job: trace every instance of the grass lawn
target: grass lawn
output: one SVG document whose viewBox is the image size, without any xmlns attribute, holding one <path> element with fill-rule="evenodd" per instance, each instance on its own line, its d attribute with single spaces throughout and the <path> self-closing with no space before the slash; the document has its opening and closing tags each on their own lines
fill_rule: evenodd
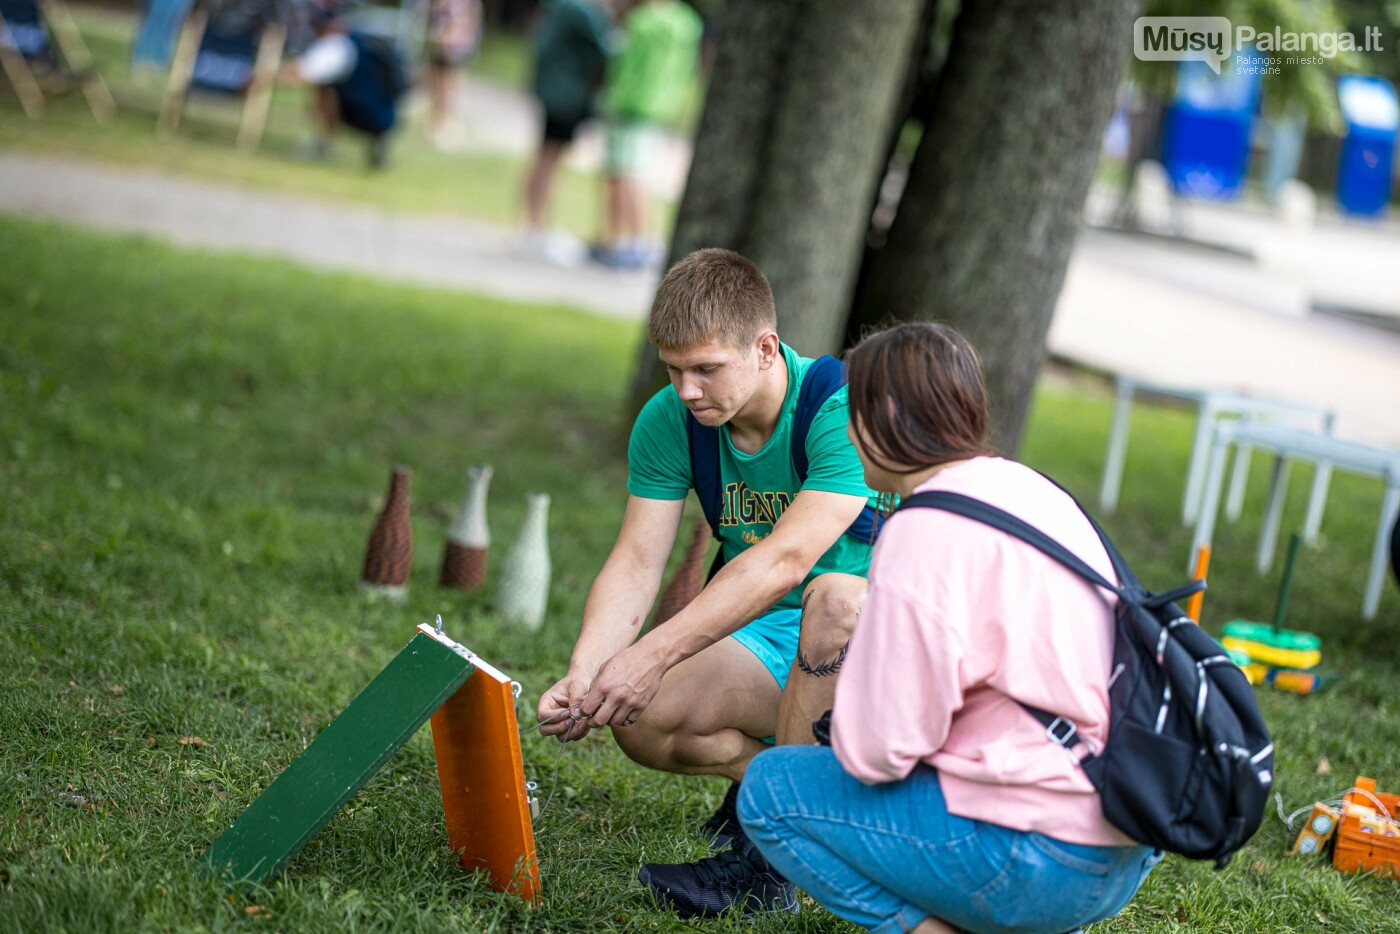
<svg viewBox="0 0 1400 934">
<path fill-rule="evenodd" d="M 521 198 L 528 159 L 514 154 L 482 151 L 444 152 L 426 144 L 415 121 L 397 134 L 389 167 L 380 173 L 366 170 L 363 138 L 342 133 L 328 162 L 307 162 L 298 157 L 309 136 L 306 89 L 283 86 L 275 91 L 265 139 L 257 152 L 243 155 L 233 147 L 239 110 L 231 102 L 195 94 L 180 132 L 171 138 L 158 138 L 154 129 L 164 87 L 138 84 L 129 71 L 130 49 L 137 21 L 129 12 L 73 5 L 75 15 L 120 108 L 109 126 L 96 126 L 80 94 L 50 100 L 41 120 L 26 119 L 7 81 L 0 81 L 0 147 L 38 155 L 79 158 L 128 167 L 137 167 L 306 196 L 354 201 L 398 210 L 469 217 L 504 225 L 516 225 L 522 218 Z M 602 193 L 596 177 L 565 167 L 558 177 L 551 204 L 554 224 L 588 239 L 597 234 Z M 523 40 L 510 35 L 490 36 L 474 70 L 488 80 L 522 88 L 528 62 Z M 673 206 L 658 202 L 654 208 L 668 229 Z"/>
<path fill-rule="evenodd" d="M 193 859 L 437 611 L 453 634 L 525 685 L 524 710 L 563 671 L 588 585 L 617 529 L 623 497 L 618 413 L 640 329 L 554 307 L 527 306 L 303 271 L 291 265 L 178 251 L 143 239 L 107 238 L 9 218 L 0 222 L 0 595 L 0 932 L 154 930 L 639 931 L 687 928 L 653 907 L 633 879 L 639 863 L 701 856 L 693 828 L 718 804 L 722 782 L 666 776 L 629 765 L 604 735 L 564 749 L 533 734 L 523 740 L 528 776 L 557 789 L 537 828 L 546 900 L 533 915 L 458 868 L 446 847 L 430 739 L 420 732 L 271 885 L 242 901 L 196 872 Z M 1294 592 L 1291 622 L 1323 634 L 1329 663 L 1347 675 L 1331 692 L 1303 698 L 1260 690 L 1278 745 L 1278 788 L 1289 811 L 1344 788 L 1360 773 L 1400 787 L 1400 598 L 1389 586 L 1378 622 L 1363 624 L 1357 614 L 1379 492 L 1375 483 L 1336 477 L 1321 550 L 1304 552 Z M 1314 860 L 1285 857 L 1290 835 L 1274 815 L 1226 871 L 1168 858 L 1123 915 L 1096 931 L 1395 931 L 1396 883 L 1342 875 Z M 494 463 L 491 526 L 503 548 L 519 526 L 527 490 L 550 490 L 555 579 L 547 621 L 538 635 L 503 628 L 492 615 L 492 586 L 467 596 L 433 587 L 444 534 L 473 461 Z M 1192 423 L 1183 412 L 1144 410 L 1136 417 L 1122 509 L 1108 524 L 1146 581 L 1179 584 L 1189 537 L 1175 522 Z M 1095 488 L 1112 402 L 1099 386 L 1070 380 L 1051 383 L 1038 396 L 1025 457 L 1088 496 Z M 415 584 L 405 606 L 366 603 L 355 588 L 366 536 L 393 463 L 414 467 Z M 1249 568 L 1265 482 L 1259 463 L 1243 523 L 1221 530 L 1207 611 L 1208 626 L 1236 616 L 1268 618 L 1274 586 Z M 797 917 L 759 922 L 757 930 L 848 931 L 828 913 L 810 907 Z M 1295 478 L 1288 522 L 1300 521 L 1306 479 Z"/>
</svg>

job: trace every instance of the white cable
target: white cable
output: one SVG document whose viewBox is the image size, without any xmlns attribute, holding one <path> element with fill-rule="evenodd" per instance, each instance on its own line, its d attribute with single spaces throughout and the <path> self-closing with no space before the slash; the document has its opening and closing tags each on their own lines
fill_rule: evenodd
<svg viewBox="0 0 1400 934">
<path fill-rule="evenodd" d="M 1388 819 L 1393 819 L 1390 811 L 1376 795 L 1367 790 L 1356 787 L 1352 787 L 1339 794 L 1322 800 L 1317 803 L 1337 807 L 1343 806 L 1346 795 L 1357 793 L 1366 797 L 1372 802 L 1382 815 Z M 1293 822 L 1299 815 L 1311 811 L 1314 805 L 1310 805 L 1300 808 L 1285 817 L 1281 793 L 1275 793 L 1276 808 L 1280 819 L 1284 822 L 1289 831 L 1293 831 Z"/>
</svg>

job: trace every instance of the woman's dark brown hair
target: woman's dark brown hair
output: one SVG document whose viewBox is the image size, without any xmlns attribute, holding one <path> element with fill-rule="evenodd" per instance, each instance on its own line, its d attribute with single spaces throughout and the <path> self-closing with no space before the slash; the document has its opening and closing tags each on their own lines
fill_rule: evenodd
<svg viewBox="0 0 1400 934">
<path fill-rule="evenodd" d="M 988 440 L 988 407 L 980 362 L 973 347 L 956 331 L 943 323 L 905 323 L 867 336 L 847 356 L 850 414 L 873 464 L 892 473 L 908 473 L 957 460 L 993 453 Z"/>
</svg>

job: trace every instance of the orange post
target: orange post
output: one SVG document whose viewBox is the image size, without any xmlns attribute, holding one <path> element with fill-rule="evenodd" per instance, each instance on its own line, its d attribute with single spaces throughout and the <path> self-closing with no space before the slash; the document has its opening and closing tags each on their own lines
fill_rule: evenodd
<svg viewBox="0 0 1400 934">
<path fill-rule="evenodd" d="M 497 891 L 509 891 L 530 902 L 538 900 L 540 881 L 511 680 L 474 655 L 470 659 L 477 669 L 430 719 L 450 845 L 465 867 L 486 869 Z"/>
<path fill-rule="evenodd" d="M 1195 568 L 1193 575 L 1193 580 L 1206 581 L 1211 554 L 1211 547 L 1208 543 L 1198 549 Z M 1187 615 L 1199 625 L 1200 622 L 1204 596 L 1204 590 L 1191 595 L 1187 608 Z"/>
</svg>

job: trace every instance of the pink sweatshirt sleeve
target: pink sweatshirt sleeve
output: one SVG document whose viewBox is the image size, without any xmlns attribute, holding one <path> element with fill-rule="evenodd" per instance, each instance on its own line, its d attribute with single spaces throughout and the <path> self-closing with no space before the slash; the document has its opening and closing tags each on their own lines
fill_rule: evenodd
<svg viewBox="0 0 1400 934">
<path fill-rule="evenodd" d="M 868 785 L 906 778 L 916 764 L 943 747 L 953 715 L 963 704 L 962 678 L 958 673 L 966 654 L 961 625 L 931 623 L 930 612 L 939 616 L 958 615 L 961 599 L 944 591 L 939 607 L 919 606 L 898 589 L 873 580 L 837 686 L 832 719 L 832 746 L 845 771 Z M 881 542 L 887 555 L 928 557 L 928 549 L 912 551 L 901 545 L 896 534 Z"/>
</svg>

